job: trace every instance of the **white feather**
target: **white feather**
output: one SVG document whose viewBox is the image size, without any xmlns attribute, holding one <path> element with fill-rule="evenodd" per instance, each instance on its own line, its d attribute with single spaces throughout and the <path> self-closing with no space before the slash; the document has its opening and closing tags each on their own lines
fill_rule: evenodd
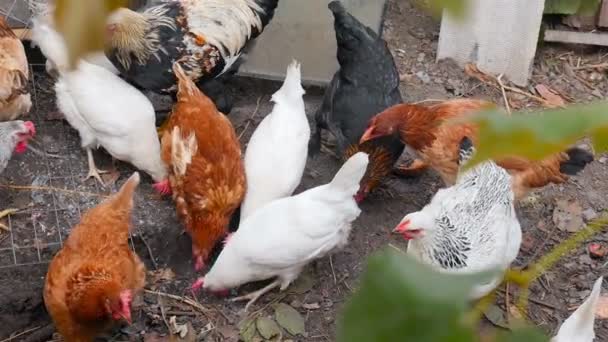
<svg viewBox="0 0 608 342">
<path fill-rule="evenodd" d="M 308 153 L 308 144 L 310 137 L 310 128 L 307 120 L 303 98 L 304 91 L 300 82 L 300 64 L 294 61 L 288 68 L 285 80 L 281 88 L 272 96 L 272 100 L 275 104 L 273 110 L 263 119 L 254 132 L 249 141 L 245 155 L 245 168 L 247 180 L 247 192 L 241 207 L 241 222 L 257 209 L 274 200 L 292 195 L 294 191 L 299 184 L 305 167 Z"/>
<path fill-rule="evenodd" d="M 351 223 L 360 215 L 360 210 L 353 198 L 360 180 L 365 172 L 369 160 L 365 153 L 358 153 L 349 159 L 334 178 L 331 183 L 314 188 L 294 196 L 276 200 L 255 212 L 243 222 L 237 231 L 233 234 L 210 271 L 205 275 L 203 287 L 212 291 L 234 287 L 249 282 L 277 277 L 281 284 L 281 289 L 285 289 L 292 281 L 296 279 L 304 266 L 311 261 L 324 256 L 333 250 L 343 247 L 347 243 L 351 228 Z M 354 186 L 346 186 L 347 192 L 335 184 L 343 185 L 348 183 Z M 347 179 L 340 179 L 345 176 L 353 176 Z"/>
<path fill-rule="evenodd" d="M 603 277 L 597 279 L 589 296 L 569 318 L 564 321 L 557 334 L 550 342 L 591 342 L 595 339 L 594 324 L 596 311 L 601 292 Z"/>
<path fill-rule="evenodd" d="M 34 27 L 33 34 L 42 51 L 58 67 L 59 77 L 55 87 L 58 107 L 64 114 L 67 121 L 79 132 L 83 148 L 94 148 L 101 146 L 116 159 L 128 162 L 151 175 L 156 182 L 166 179 L 167 172 L 160 156 L 160 146 L 155 125 L 155 113 L 151 102 L 142 93 L 108 70 L 83 60 L 79 62 L 74 70 L 67 70 L 67 54 L 63 38 L 49 26 L 37 22 Z"/>
<path fill-rule="evenodd" d="M 474 273 L 493 270 L 505 271 L 518 254 L 522 237 L 521 228 L 514 209 L 514 196 L 511 186 L 511 176 L 502 168 L 490 161 L 477 166 L 459 177 L 456 185 L 438 191 L 429 204 L 420 211 L 406 215 L 402 221 L 409 220 L 410 229 L 423 229 L 425 236 L 410 241 L 408 245 L 408 254 L 434 267 L 439 271 L 451 273 Z M 478 284 L 470 294 L 473 299 L 480 298 L 494 289 L 501 282 L 502 274 L 484 284 Z M 459 246 L 454 249 L 449 246 Z"/>
<path fill-rule="evenodd" d="M 187 14 L 187 20 L 190 31 L 196 35 L 204 38 L 206 42 L 218 48 L 224 58 L 236 56 L 251 36 L 253 29 L 262 30 L 263 28 L 261 19 L 256 12 L 263 13 L 262 8 L 257 4 L 255 0 L 182 0 L 181 2 Z"/>
</svg>

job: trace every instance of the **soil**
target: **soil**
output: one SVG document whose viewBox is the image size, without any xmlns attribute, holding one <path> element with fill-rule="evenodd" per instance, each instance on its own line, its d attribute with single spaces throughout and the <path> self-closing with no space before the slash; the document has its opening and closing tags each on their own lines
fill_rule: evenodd
<svg viewBox="0 0 608 342">
<path fill-rule="evenodd" d="M 42 300 L 42 289 L 47 263 L 85 210 L 95 205 L 125 181 L 133 169 L 122 163 L 116 163 L 120 177 L 116 183 L 104 189 L 92 181 L 82 182 L 86 172 L 86 155 L 80 147 L 78 134 L 65 122 L 52 118 L 55 111 L 52 81 L 45 73 L 43 64 L 33 64 L 34 75 L 35 107 L 29 116 L 38 126 L 37 148 L 49 154 L 44 156 L 29 152 L 15 157 L 0 178 L 0 184 L 16 186 L 52 187 L 68 191 L 53 191 L 0 187 L 0 208 L 24 208 L 8 220 L 13 234 L 0 232 L 0 340 L 22 333 L 12 341 L 45 341 L 50 339 L 53 329 Z M 401 239 L 390 236 L 389 232 L 403 216 L 424 206 L 441 185 L 440 179 L 429 171 L 418 178 L 389 180 L 362 204 L 363 213 L 356 222 L 350 243 L 344 250 L 317 262 L 306 270 L 304 280 L 312 279 L 312 289 L 300 280 L 300 291 L 272 292 L 261 299 L 250 311 L 250 315 L 273 315 L 272 304 L 280 301 L 292 305 L 306 318 L 307 337 L 289 337 L 295 341 L 334 340 L 336 320 L 344 302 L 356 287 L 366 256 L 390 243 L 405 251 L 405 244 Z M 437 20 L 405 0 L 389 0 L 384 33 L 402 76 L 402 93 L 406 101 L 453 98 L 458 96 L 487 98 L 504 105 L 500 90 L 470 77 L 452 62 L 435 62 L 439 25 Z M 608 208 L 608 190 L 606 157 L 598 155 L 593 163 L 566 184 L 549 186 L 535 192 L 517 207 L 524 235 L 524 243 L 515 265 L 525 265 L 541 256 L 572 233 L 559 229 L 554 216 L 588 220 Z M 189 238 L 183 234 L 170 200 L 160 198 L 152 192 L 150 179 L 145 177 L 137 193 L 132 244 L 150 271 L 165 271 L 165 280 L 157 273 L 151 273 L 149 288 L 176 296 L 190 297 L 189 286 L 196 277 L 191 263 Z M 244 317 L 243 305 L 205 294 L 197 298 L 206 309 L 204 313 L 178 300 L 147 293 L 135 312 L 133 325 L 116 331 L 106 340 L 127 341 L 151 340 L 150 332 L 168 333 L 161 314 L 177 317 L 178 323 L 190 322 L 197 333 L 202 331 L 199 340 L 235 340 L 238 335 L 237 323 Z M 530 319 L 551 334 L 587 296 L 594 281 L 606 272 L 604 261 L 589 258 L 585 244 L 566 257 L 532 285 Z M 524 90 L 534 92 L 533 86 L 543 83 L 571 102 L 585 102 L 604 98 L 608 90 L 605 71 L 598 69 L 577 69 L 576 66 L 606 62 L 606 49 L 557 45 L 542 45 L 537 55 L 530 88 Z M 270 95 L 280 87 L 278 83 L 237 77 L 231 87 L 236 99 L 235 108 L 229 116 L 245 147 L 250 135 L 263 116 L 271 110 Z M 309 162 L 298 192 L 329 181 L 339 167 L 339 162 L 325 153 Z M 307 88 L 306 100 L 307 112 L 311 117 L 320 104 L 323 89 Z M 529 97 L 508 92 L 511 108 L 536 108 L 540 105 Z M 608 340 L 608 321 L 596 321 L 597 340 Z M 102 150 L 95 154 L 99 168 L 112 169 L 111 160 Z M 581 209 L 554 213 L 560 200 L 569 200 Z M 608 231 L 593 237 L 594 242 L 608 245 Z M 256 284 L 240 288 L 238 293 L 257 288 Z M 499 297 L 498 306 L 504 309 L 504 298 Z"/>
</svg>

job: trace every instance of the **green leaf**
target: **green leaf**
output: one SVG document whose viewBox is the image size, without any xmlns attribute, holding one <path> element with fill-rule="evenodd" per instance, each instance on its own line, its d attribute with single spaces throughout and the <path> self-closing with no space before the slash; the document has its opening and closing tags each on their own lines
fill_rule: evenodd
<svg viewBox="0 0 608 342">
<path fill-rule="evenodd" d="M 55 0 L 55 7 L 54 17 L 57 29 L 64 36 L 67 46 L 70 63 L 73 67 L 75 61 L 90 52 L 96 51 L 104 49 L 104 38 L 106 19 L 111 12 L 116 9 L 127 5 L 127 0 Z"/>
<path fill-rule="evenodd" d="M 439 14 L 445 9 L 447 11 L 452 15 L 459 18 L 463 18 L 467 12 L 469 3 L 469 0 L 418 0 L 424 2 L 424 4 L 428 6 L 432 10 Z"/>
<path fill-rule="evenodd" d="M 305 323 L 304 319 L 300 313 L 292 307 L 284 303 L 280 303 L 275 306 L 275 318 L 278 324 L 282 327 L 288 332 L 293 335 L 305 335 Z"/>
<path fill-rule="evenodd" d="M 596 12 L 601 1 L 599 0 L 546 0 L 545 5 L 544 14 L 554 14 L 571 15 L 575 14 L 586 15 L 592 15 Z"/>
<path fill-rule="evenodd" d="M 281 329 L 276 322 L 268 317 L 259 317 L 256 321 L 257 330 L 263 338 L 268 340 L 281 335 Z"/>
<path fill-rule="evenodd" d="M 491 322 L 495 325 L 502 328 L 507 329 L 510 327 L 505 317 L 504 312 L 501 308 L 494 304 L 490 304 L 483 312 L 485 317 Z"/>
<path fill-rule="evenodd" d="M 239 334 L 242 340 L 246 342 L 249 342 L 254 340 L 254 339 L 257 335 L 256 322 L 254 319 L 250 318 L 246 318 L 238 324 L 239 330 Z"/>
<path fill-rule="evenodd" d="M 338 325 L 338 342 L 375 341 L 450 342 L 473 341 L 474 331 L 473 327 L 465 322 L 464 316 L 467 312 L 469 295 L 473 284 L 490 279 L 490 273 L 465 276 L 439 273 L 409 257 L 390 248 L 371 256 L 361 280 L 361 287 L 346 305 L 343 316 Z"/>
<path fill-rule="evenodd" d="M 608 151 L 608 106 L 604 102 L 586 105 L 572 105 L 565 109 L 549 110 L 539 113 L 515 113 L 510 117 L 496 110 L 482 112 L 466 120 L 479 124 L 479 133 L 477 146 L 477 151 L 471 160 L 467 163 L 465 168 L 469 168 L 480 162 L 490 159 L 499 159 L 507 156 L 514 155 L 539 160 L 551 154 L 562 151 L 582 138 L 587 135 L 592 136 L 596 152 Z M 461 119 L 454 122 L 462 122 Z"/>
</svg>

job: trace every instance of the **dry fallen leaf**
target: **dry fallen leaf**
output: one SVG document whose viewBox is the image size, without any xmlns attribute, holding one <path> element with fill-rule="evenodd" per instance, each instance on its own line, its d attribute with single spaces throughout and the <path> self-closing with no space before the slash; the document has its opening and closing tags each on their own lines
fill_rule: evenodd
<svg viewBox="0 0 608 342">
<path fill-rule="evenodd" d="M 534 87 L 539 94 L 539 95 L 546 100 L 545 106 L 549 108 L 558 108 L 565 107 L 566 101 L 555 91 L 543 84 L 539 84 Z"/>
<path fill-rule="evenodd" d="M 578 202 L 574 200 L 563 200 L 557 200 L 556 206 L 553 213 L 553 221 L 559 230 L 570 232 L 576 232 L 584 227 L 584 222 L 582 216 L 582 208 Z"/>
<path fill-rule="evenodd" d="M 480 70 L 479 69 L 475 64 L 471 63 L 467 63 L 464 69 L 466 74 L 471 77 L 479 80 L 486 83 L 490 83 L 494 81 L 494 79 L 490 76 Z"/>
<path fill-rule="evenodd" d="M 608 319 L 608 295 L 603 295 L 605 296 L 600 296 L 598 300 L 596 312 L 596 318 L 601 319 Z"/>
<path fill-rule="evenodd" d="M 175 273 L 169 268 L 163 268 L 153 271 L 149 271 L 148 274 L 150 278 L 152 283 L 154 283 L 162 281 L 172 281 L 175 277 Z"/>
</svg>

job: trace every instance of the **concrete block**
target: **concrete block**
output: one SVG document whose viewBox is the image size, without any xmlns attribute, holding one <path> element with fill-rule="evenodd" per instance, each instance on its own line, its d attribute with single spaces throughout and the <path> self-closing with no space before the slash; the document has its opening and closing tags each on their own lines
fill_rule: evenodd
<svg viewBox="0 0 608 342">
<path fill-rule="evenodd" d="M 336 45 L 332 14 L 327 7 L 329 0 L 280 0 L 279 4 L 274 17 L 261 36 L 257 40 L 246 61 L 239 70 L 239 75 L 244 75 L 276 80 L 282 80 L 285 75 L 286 68 L 294 57 L 302 63 L 302 81 L 308 84 L 326 85 L 339 67 L 336 57 Z M 386 0 L 341 0 L 346 8 L 363 23 L 378 32 L 381 30 L 382 22 Z"/>
<path fill-rule="evenodd" d="M 472 0 L 469 7 L 470 11 L 463 21 L 444 12 L 442 21 L 437 56 L 438 60 L 449 58 L 453 59 L 461 65 L 469 62 L 477 64 L 480 70 L 496 75 L 503 74 L 514 83 L 523 86 L 527 85 L 536 50 L 544 6 L 544 0 Z"/>
</svg>

